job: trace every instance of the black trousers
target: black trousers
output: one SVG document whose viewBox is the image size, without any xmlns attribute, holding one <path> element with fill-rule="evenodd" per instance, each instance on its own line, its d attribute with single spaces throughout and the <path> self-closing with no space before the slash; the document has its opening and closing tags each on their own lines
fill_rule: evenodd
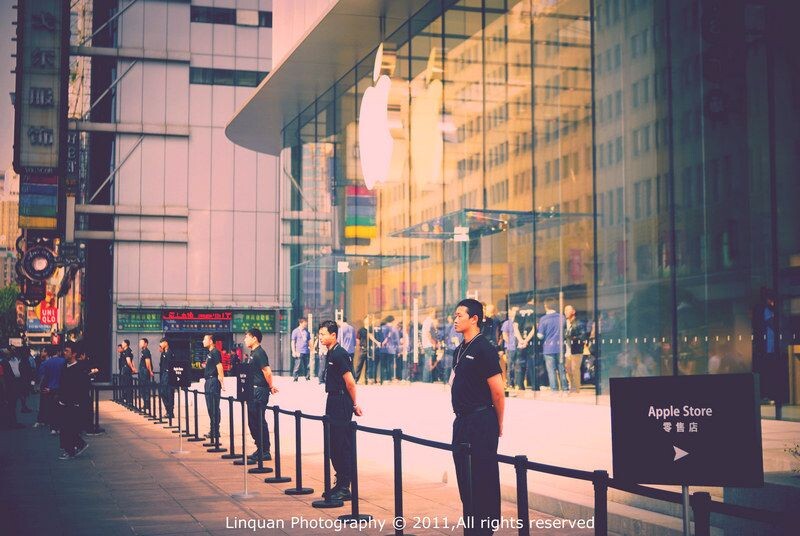
<svg viewBox="0 0 800 536">
<path fill-rule="evenodd" d="M 258 449 L 265 453 L 269 452 L 270 448 L 270 444 L 269 429 L 265 417 L 266 407 L 268 404 L 270 393 L 268 387 L 254 387 L 253 400 L 247 403 L 248 419 L 248 423 L 251 435 Z M 259 438 L 259 431 L 261 431 L 261 435 Z M 259 422 L 261 427 L 259 429 Z"/>
<path fill-rule="evenodd" d="M 167 375 L 160 378 L 159 390 L 159 394 L 162 400 L 167 416 L 173 415 L 174 407 L 174 398 L 175 388 L 169 386 Z"/>
<path fill-rule="evenodd" d="M 220 419 L 220 404 L 221 384 L 216 376 L 206 379 L 204 388 L 205 392 L 205 397 L 210 423 L 210 434 L 211 438 L 219 437 Z"/>
<path fill-rule="evenodd" d="M 354 373 L 354 379 L 356 383 L 358 383 L 363 371 L 367 368 L 368 354 L 366 350 L 359 350 L 356 355 L 358 359 L 354 359 L 353 365 Z M 369 378 L 365 377 L 364 383 L 366 384 Z"/>
<path fill-rule="evenodd" d="M 465 534 L 481 535 L 493 533 L 490 524 L 493 520 L 500 521 L 500 497 L 499 466 L 496 459 L 499 437 L 499 426 L 494 408 L 489 408 L 478 412 L 456 418 L 453 424 L 453 445 L 467 443 L 471 445 L 472 497 L 472 512 L 468 507 L 470 501 L 465 457 L 454 452 L 454 459 L 459 492 L 467 514 L 474 517 L 474 528 L 465 530 Z"/>
<path fill-rule="evenodd" d="M 82 405 L 78 405 L 68 404 L 64 405 L 58 404 L 58 408 L 61 416 L 60 437 L 60 447 L 71 455 L 75 453 L 77 449 L 82 447 L 85 443 L 80 434 L 82 428 L 85 420 L 86 408 Z"/>
<path fill-rule="evenodd" d="M 336 482 L 339 487 L 348 487 L 352 479 L 352 448 L 351 433 L 349 425 L 353 415 L 353 402 L 348 394 L 329 393 L 327 398 L 325 414 L 331 418 L 330 435 L 331 459 L 336 475 Z"/>
<path fill-rule="evenodd" d="M 129 368 L 126 366 L 120 376 L 120 382 L 122 394 L 123 402 L 127 404 L 131 404 L 133 400 L 132 374 Z"/>
</svg>

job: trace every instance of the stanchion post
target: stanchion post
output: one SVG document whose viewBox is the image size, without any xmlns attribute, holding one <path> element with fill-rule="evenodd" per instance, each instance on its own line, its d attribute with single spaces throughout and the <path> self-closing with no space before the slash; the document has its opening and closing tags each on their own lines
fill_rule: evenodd
<svg viewBox="0 0 800 536">
<path fill-rule="evenodd" d="M 194 399 L 194 436 L 186 440 L 192 442 L 201 442 L 205 440 L 205 438 L 199 436 L 199 431 L 198 408 L 198 392 L 196 389 L 193 391 Z"/>
<path fill-rule="evenodd" d="M 593 479 L 595 511 L 594 515 L 595 529 L 595 535 L 599 536 L 607 534 L 608 515 L 607 506 L 607 498 L 609 477 L 607 471 L 603 470 L 595 470 Z"/>
<path fill-rule="evenodd" d="M 302 456 L 301 433 L 301 422 L 302 414 L 300 410 L 296 410 L 294 413 L 295 421 L 295 468 L 296 472 L 295 476 L 296 486 L 285 490 L 284 493 L 288 495 L 306 495 L 314 493 L 314 488 L 306 488 L 302 486 Z"/>
<path fill-rule="evenodd" d="M 158 388 L 156 389 L 157 393 L 158 409 L 158 418 L 156 424 L 164 424 L 163 413 L 162 401 L 161 392 L 161 388 L 162 384 L 160 382 L 160 377 L 157 386 Z"/>
<path fill-rule="evenodd" d="M 238 454 L 236 454 L 235 449 L 235 443 L 234 422 L 233 405 L 234 397 L 226 397 L 228 402 L 229 416 L 229 452 L 221 456 L 222 459 L 234 459 L 238 458 Z"/>
<path fill-rule="evenodd" d="M 280 426 L 280 410 L 279 406 L 273 406 L 273 419 L 275 462 L 275 477 L 268 477 L 264 479 L 264 483 L 283 483 L 290 482 L 291 478 L 281 476 L 281 469 Z"/>
<path fill-rule="evenodd" d="M 695 536 L 710 536 L 710 530 L 711 522 L 710 518 L 711 510 L 711 498 L 709 492 L 696 492 L 691 495 L 690 500 L 694 523 L 694 532 Z"/>
<path fill-rule="evenodd" d="M 351 513 L 346 515 L 339 516 L 338 519 L 345 521 L 370 521 L 374 516 L 367 514 L 361 514 L 359 510 L 359 490 L 357 457 L 357 434 L 358 426 L 354 420 L 349 423 L 352 444 L 351 457 L 352 470 L 351 493 Z"/>
<path fill-rule="evenodd" d="M 516 473 L 517 505 L 517 509 L 518 521 L 520 522 L 518 535 L 522 536 L 527 536 L 530 534 L 529 511 L 527 477 L 527 466 L 528 460 L 527 456 L 521 455 L 517 455 L 515 459 L 514 465 Z"/>
<path fill-rule="evenodd" d="M 188 454 L 188 451 L 183 450 L 182 445 L 183 434 L 180 433 L 180 419 L 181 415 L 180 394 L 180 388 L 178 391 L 178 417 L 177 415 L 178 429 L 179 445 L 177 450 L 171 451 L 171 454 L 177 455 L 181 455 Z M 188 433 L 188 419 L 187 421 L 187 435 Z M 187 395 L 187 401 L 188 399 L 188 393 Z M 187 409 L 188 412 L 188 406 Z"/>
<path fill-rule="evenodd" d="M 340 507 L 344 504 L 342 500 L 334 499 L 330 499 L 331 493 L 330 454 L 330 428 L 331 424 L 329 415 L 322 416 L 323 430 L 323 452 L 324 486 L 323 499 L 311 502 L 313 507 L 323 509 Z"/>
<path fill-rule="evenodd" d="M 252 498 L 259 494 L 256 492 L 248 492 L 247 483 L 247 462 L 245 428 L 246 425 L 245 420 L 245 402 L 242 401 L 242 459 L 244 486 L 244 490 L 242 493 L 232 494 L 231 496 L 236 499 L 245 500 Z"/>
<path fill-rule="evenodd" d="M 402 435 L 403 433 L 401 429 L 393 429 L 392 433 L 393 443 L 394 465 L 394 488 L 395 510 L 395 519 L 403 519 L 403 497 L 402 474 Z M 395 536 L 404 536 L 404 527 L 400 524 L 395 523 Z"/>
<path fill-rule="evenodd" d="M 189 391 L 188 387 L 184 387 L 184 408 L 185 432 L 182 437 L 188 437 L 191 435 L 190 431 L 189 408 Z M 179 403 L 180 401 L 180 394 L 179 396 Z M 180 426 L 180 419 L 179 424 Z"/>
</svg>

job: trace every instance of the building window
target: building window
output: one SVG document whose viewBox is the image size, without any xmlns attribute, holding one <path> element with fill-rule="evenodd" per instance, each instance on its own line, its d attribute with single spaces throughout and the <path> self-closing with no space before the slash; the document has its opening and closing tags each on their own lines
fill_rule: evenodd
<svg viewBox="0 0 800 536">
<path fill-rule="evenodd" d="M 204 85 L 218 85 L 248 87 L 255 87 L 267 76 L 267 72 L 221 69 L 204 68 L 200 67 L 190 67 L 190 83 Z"/>
<path fill-rule="evenodd" d="M 211 7 L 203 6 L 191 6 L 190 13 L 190 22 L 203 23 L 265 27 L 272 28 L 272 13 L 268 11 L 261 11 L 226 8 Z"/>
</svg>

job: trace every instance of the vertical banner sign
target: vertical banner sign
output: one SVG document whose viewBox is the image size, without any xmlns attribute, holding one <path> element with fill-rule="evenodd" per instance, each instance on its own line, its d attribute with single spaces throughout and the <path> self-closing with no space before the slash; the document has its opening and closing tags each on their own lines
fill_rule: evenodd
<svg viewBox="0 0 800 536">
<path fill-rule="evenodd" d="M 23 229 L 56 230 L 58 221 L 59 197 L 59 179 L 63 172 L 62 165 L 65 148 L 69 47 L 69 0 L 37 0 L 19 2 L 18 9 L 15 112 L 14 168 L 20 175 L 19 227 Z"/>
</svg>

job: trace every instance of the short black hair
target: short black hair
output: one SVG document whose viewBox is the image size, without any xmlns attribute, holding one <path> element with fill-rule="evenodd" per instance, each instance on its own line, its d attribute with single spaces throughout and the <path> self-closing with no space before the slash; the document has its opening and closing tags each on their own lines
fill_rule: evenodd
<svg viewBox="0 0 800 536">
<path fill-rule="evenodd" d="M 209 336 L 212 342 L 217 342 L 217 339 L 215 335 L 211 333 L 205 333 L 204 335 L 204 339 L 207 335 L 208 338 Z"/>
<path fill-rule="evenodd" d="M 123 343 L 124 343 L 129 346 L 130 346 L 130 340 L 126 339 L 123 339 Z"/>
<path fill-rule="evenodd" d="M 145 344 L 149 344 L 149 342 L 147 338 L 142 337 L 140 340 L 144 342 Z"/>
<path fill-rule="evenodd" d="M 553 309 L 555 308 L 556 300 L 555 298 L 551 296 L 544 299 L 544 305 L 546 309 Z"/>
<path fill-rule="evenodd" d="M 478 301 L 471 298 L 461 300 L 457 305 L 456 308 L 464 306 L 466 308 L 469 317 L 478 316 L 478 327 L 481 327 L 483 323 L 484 311 L 483 305 Z"/>
<path fill-rule="evenodd" d="M 329 334 L 338 334 L 338 326 L 335 321 L 331 320 L 325 320 L 319 324 L 319 329 L 325 328 Z"/>
<path fill-rule="evenodd" d="M 79 353 L 79 346 L 77 342 L 70 341 L 66 341 L 68 342 L 65 342 L 63 348 L 66 350 L 68 347 L 74 354 L 78 355 Z"/>
<path fill-rule="evenodd" d="M 118 348 L 121 348 L 122 346 L 121 342 L 120 344 L 117 345 Z"/>
<path fill-rule="evenodd" d="M 246 334 L 248 334 L 255 338 L 260 344 L 262 340 L 262 333 L 258 328 L 252 327 L 246 331 Z"/>
<path fill-rule="evenodd" d="M 303 317 L 299 318 L 298 322 L 307 322 L 307 318 L 306 317 Z"/>
<path fill-rule="evenodd" d="M 159 342 L 167 342 L 167 343 L 169 342 L 167 338 L 166 337 L 162 337 Z"/>
</svg>

